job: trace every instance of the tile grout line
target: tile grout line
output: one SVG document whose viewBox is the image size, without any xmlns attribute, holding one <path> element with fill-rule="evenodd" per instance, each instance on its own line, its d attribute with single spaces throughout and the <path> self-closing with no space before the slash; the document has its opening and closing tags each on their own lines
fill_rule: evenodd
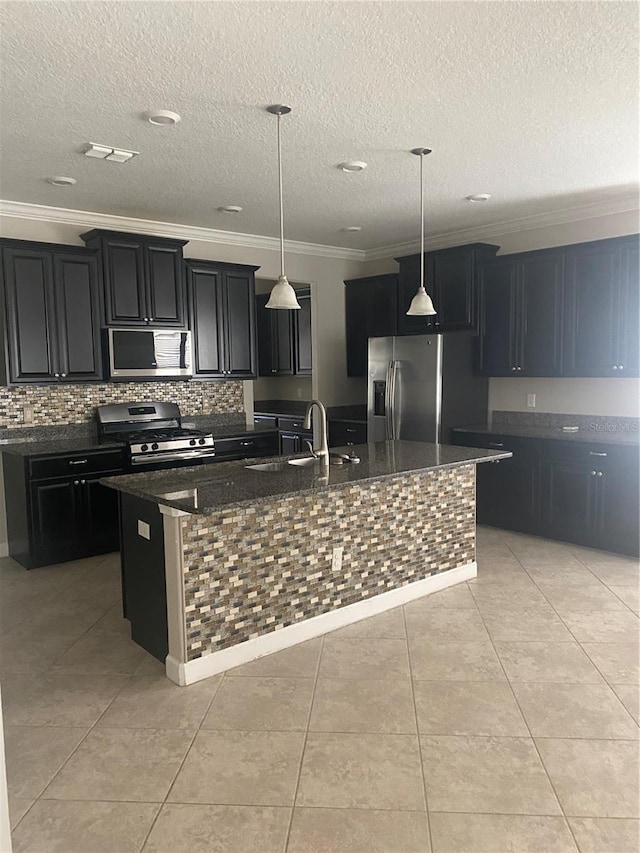
<svg viewBox="0 0 640 853">
<path fill-rule="evenodd" d="M 321 642 L 317 661 L 311 700 L 307 717 L 307 723 L 304 735 L 299 765 L 291 808 L 289 821 L 283 847 L 282 849 L 284 853 L 288 850 L 291 832 L 299 788 L 302 769 L 309 732 L 309 728 L 313 711 L 317 686 L 322 660 L 324 650 L 325 634 L 320 637 Z"/>
<path fill-rule="evenodd" d="M 405 608 L 403 605 L 402 612 L 406 649 L 409 668 L 409 680 L 411 692 L 416 730 L 417 741 L 420 766 L 423 795 L 427 822 L 427 827 L 430 849 L 434 851 L 427 791 L 427 786 L 425 776 L 425 764 L 422 751 L 420 728 L 419 728 L 411 659 L 406 621 L 406 613 Z M 464 586 L 467 587 L 466 581 Z"/>
</svg>

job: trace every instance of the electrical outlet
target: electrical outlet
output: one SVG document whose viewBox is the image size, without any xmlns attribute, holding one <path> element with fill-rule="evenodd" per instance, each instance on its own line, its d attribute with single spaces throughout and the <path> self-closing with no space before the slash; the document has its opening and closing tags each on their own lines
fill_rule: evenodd
<svg viewBox="0 0 640 853">
<path fill-rule="evenodd" d="M 150 525 L 142 520 L 138 519 L 138 525 L 137 523 L 138 531 L 138 535 L 145 539 L 150 540 Z"/>
<path fill-rule="evenodd" d="M 33 408 L 30 406 L 24 406 L 22 410 L 23 418 L 23 423 L 33 423 Z"/>
<path fill-rule="evenodd" d="M 297 390 L 297 397 L 300 398 L 302 397 L 302 389 L 298 387 L 296 390 Z"/>
<path fill-rule="evenodd" d="M 536 403 L 536 395 L 534 394 L 528 394 L 527 397 L 527 407 L 534 407 L 535 409 Z"/>
<path fill-rule="evenodd" d="M 332 571 L 336 572 L 340 571 L 342 567 L 343 553 L 344 550 L 342 546 L 338 546 L 333 548 L 332 559 Z"/>
</svg>

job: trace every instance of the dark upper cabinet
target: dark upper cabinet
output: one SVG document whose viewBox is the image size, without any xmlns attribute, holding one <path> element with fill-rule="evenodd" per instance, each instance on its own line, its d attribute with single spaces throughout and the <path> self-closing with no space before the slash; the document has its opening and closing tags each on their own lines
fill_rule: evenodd
<svg viewBox="0 0 640 853">
<path fill-rule="evenodd" d="M 190 323 L 193 334 L 194 360 L 194 378 L 253 378 L 256 374 L 255 320 L 254 297 L 254 275 L 257 267 L 225 264 L 212 261 L 188 259 L 185 264 L 187 272 L 187 285 Z"/>
<path fill-rule="evenodd" d="M 638 238 L 625 238 L 578 245 L 567 249 L 567 274 L 565 308 L 565 358 L 564 375 L 570 376 L 609 377 L 639 376 L 638 319 L 640 280 L 638 264 Z"/>
<path fill-rule="evenodd" d="M 394 273 L 345 281 L 345 310 L 346 330 L 347 376 L 366 376 L 368 365 L 368 337 L 389 336 L 397 334 L 398 275 Z"/>
<path fill-rule="evenodd" d="M 99 269 L 97 255 L 92 251 L 52 245 L 11 242 L 2 245 L 5 324 L 5 381 L 12 383 L 44 383 L 56 381 L 88 381 L 101 379 L 99 300 Z"/>
<path fill-rule="evenodd" d="M 259 294 L 256 298 L 258 353 L 258 371 L 260 376 L 293 375 L 312 375 L 311 350 L 311 306 L 310 289 L 296 289 L 296 293 L 301 306 L 300 310 L 286 310 L 266 309 L 269 294 Z"/>
<path fill-rule="evenodd" d="M 106 326 L 124 326 L 147 325 L 185 327 L 186 308 L 183 274 L 183 247 L 187 241 L 148 237 L 133 234 L 93 230 L 80 236 L 88 246 L 100 249 L 103 267 L 104 291 L 104 313 Z"/>
<path fill-rule="evenodd" d="M 398 300 L 398 335 L 475 329 L 477 325 L 477 308 L 476 283 L 478 262 L 492 258 L 500 247 L 488 244 L 470 244 L 462 246 L 425 253 L 425 287 L 432 299 L 437 315 L 433 317 L 413 317 L 405 315 L 420 284 L 420 254 L 395 259 L 400 264 Z"/>
<path fill-rule="evenodd" d="M 562 372 L 562 306 L 564 257 L 561 251 L 535 252 L 526 255 L 508 256 L 480 264 L 478 277 L 479 315 L 479 372 L 491 376 L 523 375 L 532 376 L 559 376 Z"/>
</svg>

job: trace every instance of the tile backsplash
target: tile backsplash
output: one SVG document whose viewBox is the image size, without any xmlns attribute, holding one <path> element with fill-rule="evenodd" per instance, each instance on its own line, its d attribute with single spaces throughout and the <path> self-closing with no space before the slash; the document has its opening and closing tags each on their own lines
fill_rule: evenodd
<svg viewBox="0 0 640 853">
<path fill-rule="evenodd" d="M 140 382 L 68 384 L 32 386 L 0 387 L 0 427 L 30 427 L 43 425 L 89 423 L 94 419 L 96 406 L 127 402 L 156 400 L 177 403 L 183 415 L 244 413 L 243 385 L 241 381 L 200 382 L 195 381 Z M 24 407 L 31 409 L 32 419 L 25 422 Z"/>
</svg>

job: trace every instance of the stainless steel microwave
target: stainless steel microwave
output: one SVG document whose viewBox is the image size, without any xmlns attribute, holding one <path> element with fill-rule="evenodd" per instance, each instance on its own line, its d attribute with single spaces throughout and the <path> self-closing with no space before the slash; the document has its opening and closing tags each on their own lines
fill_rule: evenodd
<svg viewBox="0 0 640 853">
<path fill-rule="evenodd" d="M 191 332 L 164 328 L 108 328 L 106 332 L 106 340 L 107 366 L 109 378 L 119 379 L 148 378 L 172 379 L 187 378 L 192 376 L 192 360 Z"/>
</svg>

